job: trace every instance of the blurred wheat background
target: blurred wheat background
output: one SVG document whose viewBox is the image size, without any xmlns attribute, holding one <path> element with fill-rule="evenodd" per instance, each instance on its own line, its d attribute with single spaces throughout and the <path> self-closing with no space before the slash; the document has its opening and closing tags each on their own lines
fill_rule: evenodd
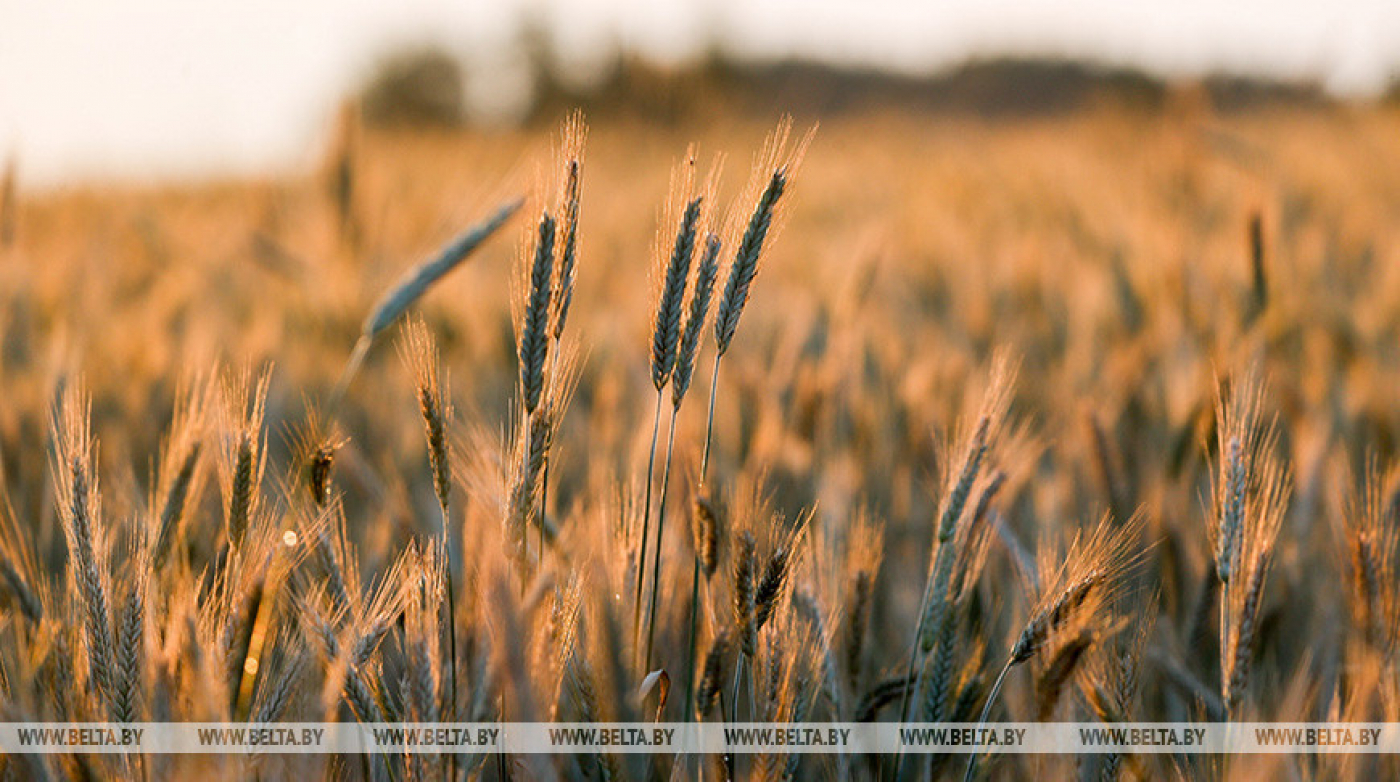
<svg viewBox="0 0 1400 782">
<path fill-rule="evenodd" d="M 829 112 L 798 105 L 786 147 L 764 156 L 780 116 L 725 96 L 641 74 L 631 84 L 645 110 L 596 108 L 580 122 L 562 97 L 514 130 L 436 123 L 365 93 L 328 131 L 324 163 L 308 174 L 170 186 L 20 191 L 21 161 L 10 161 L 0 211 L 0 702 L 6 720 L 894 720 L 1398 720 L 1397 678 L 1400 406 L 1400 115 L 1393 105 L 1286 99 L 1221 103 L 1219 90 L 1180 88 L 1006 115 L 877 105 Z M 1397 771 L 1391 758 L 1335 755 L 1214 758 L 1168 754 L 1120 757 L 853 757 L 359 757 L 37 756 L 0 758 L 7 778 L 222 775 L 231 778 L 812 778 L 1354 778 Z M 718 372 L 714 326 L 702 327 L 683 404 L 656 383 L 667 316 L 682 354 L 709 232 L 720 242 L 710 315 L 727 302 L 743 310 Z M 519 196 L 525 206 L 386 328 L 364 326 L 376 304 L 415 264 Z M 725 289 L 760 195 L 780 172 L 785 181 L 746 304 Z M 680 292 L 665 290 L 684 206 L 700 198 Z M 541 355 L 539 408 L 530 405 L 531 357 Z M 711 391 L 715 404 L 709 463 L 702 471 Z M 576 240 L 576 276 L 563 271 L 567 236 Z M 363 335 L 363 362 L 345 371 Z"/>
</svg>

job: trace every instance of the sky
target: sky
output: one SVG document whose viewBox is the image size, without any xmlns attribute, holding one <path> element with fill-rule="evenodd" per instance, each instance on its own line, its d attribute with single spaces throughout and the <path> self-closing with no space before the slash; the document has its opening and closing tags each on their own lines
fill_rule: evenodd
<svg viewBox="0 0 1400 782">
<path fill-rule="evenodd" d="M 16 156 L 25 185 L 59 184 L 97 179 L 160 180 L 270 171 L 311 161 L 338 100 L 362 81 L 381 55 L 410 45 L 439 43 L 474 67 L 470 93 L 480 105 L 507 109 L 522 74 L 508 46 L 524 14 L 545 20 L 565 56 L 585 64 L 617 44 L 665 60 L 684 59 L 712 35 L 733 52 L 758 57 L 801 56 L 915 72 L 934 70 L 980 54 L 1064 55 L 1143 67 L 1166 76 L 1188 76 L 1217 70 L 1317 80 L 1339 95 L 1374 95 L 1400 70 L 1400 0 L 1273 0 L 861 0 L 710 0 L 706 2 L 602 0 L 0 0 L 0 155 Z"/>
</svg>

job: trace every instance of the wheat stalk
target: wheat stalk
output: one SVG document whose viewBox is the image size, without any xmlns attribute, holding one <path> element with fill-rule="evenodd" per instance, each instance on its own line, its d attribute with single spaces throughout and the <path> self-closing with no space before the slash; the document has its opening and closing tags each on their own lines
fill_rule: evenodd
<svg viewBox="0 0 1400 782">
<path fill-rule="evenodd" d="M 1219 579 L 1221 699 L 1228 715 L 1236 714 L 1248 676 L 1251 644 L 1257 624 L 1264 584 L 1278 530 L 1288 502 L 1287 473 L 1275 460 L 1273 452 L 1278 434 L 1272 423 L 1260 420 L 1266 387 L 1256 368 L 1251 368 L 1228 390 L 1221 386 L 1217 392 L 1217 412 L 1220 459 L 1217 474 L 1215 505 L 1217 512 L 1209 528 L 1215 539 L 1216 572 Z"/>
<path fill-rule="evenodd" d="M 433 256 L 408 271 L 400 281 L 380 298 L 363 323 L 359 337 L 331 395 L 330 411 L 337 409 L 350 383 L 366 356 L 374 340 L 390 326 L 438 281 L 470 256 L 476 249 L 509 220 L 524 203 L 524 199 L 514 199 L 503 204 L 489 217 L 468 229 L 445 245 Z"/>
<path fill-rule="evenodd" d="M 1087 536 L 1077 536 L 1058 570 L 1041 569 L 1046 582 L 1042 585 L 1040 597 L 1014 643 L 993 684 L 978 720 L 979 726 L 986 722 L 1010 670 L 1036 657 L 1055 634 L 1093 620 L 1097 607 L 1112 603 L 1127 570 L 1140 560 L 1142 552 L 1133 550 L 1143 523 L 1138 515 L 1119 525 L 1105 515 Z M 972 780 L 978 755 L 974 753 L 969 755 L 963 782 Z"/>
<path fill-rule="evenodd" d="M 694 179 L 694 156 L 692 150 L 684 167 L 673 176 L 672 190 L 674 198 L 683 194 L 688 199 L 680 217 L 674 240 L 668 254 L 657 253 L 658 259 L 666 259 L 660 266 L 661 277 L 654 310 L 652 336 L 650 342 L 650 377 L 657 393 L 646 473 L 642 524 L 633 609 L 634 635 L 637 639 L 638 663 L 645 668 L 650 665 L 650 640 L 643 649 L 642 635 L 643 593 L 649 546 L 653 480 L 664 388 L 670 380 L 674 368 L 686 290 L 703 200 L 703 196 L 688 196 Z M 676 416 L 672 414 L 667 448 L 669 453 L 673 444 Z M 655 557 L 659 563 L 661 537 L 658 533 Z M 653 578 L 651 595 L 654 603 L 657 586 Z"/>
</svg>

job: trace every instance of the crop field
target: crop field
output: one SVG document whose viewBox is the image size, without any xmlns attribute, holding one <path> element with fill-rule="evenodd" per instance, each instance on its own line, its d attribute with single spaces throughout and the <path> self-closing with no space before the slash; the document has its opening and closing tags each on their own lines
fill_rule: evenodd
<svg viewBox="0 0 1400 782">
<path fill-rule="evenodd" d="M 814 121 L 717 113 L 703 121 L 662 123 L 618 113 L 564 116 L 517 130 L 382 130 L 341 119 L 318 167 L 278 178 L 46 191 L 22 188 L 23 160 L 11 161 L 0 196 L 0 714 L 5 722 L 559 722 L 1400 721 L 1400 328 L 1400 112 L 1375 105 L 1217 112 L 1183 93 L 1158 112 L 1100 106 L 1054 117 L 1006 119 L 893 111 L 852 112 Z M 1163 753 L 1083 756 L 627 755 L 18 755 L 0 758 L 4 778 L 653 779 L 1348 779 L 1400 773 L 1390 756 L 1329 754 L 1220 757 Z"/>
</svg>

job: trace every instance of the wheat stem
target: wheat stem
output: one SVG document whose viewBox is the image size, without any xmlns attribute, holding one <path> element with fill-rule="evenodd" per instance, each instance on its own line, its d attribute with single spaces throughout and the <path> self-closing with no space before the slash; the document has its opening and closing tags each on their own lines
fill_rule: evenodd
<svg viewBox="0 0 1400 782">
<path fill-rule="evenodd" d="M 690 618 L 686 659 L 687 663 L 686 681 L 687 685 L 684 717 L 684 721 L 690 722 L 694 700 L 696 661 L 698 636 L 699 600 L 699 584 L 700 564 L 698 554 L 693 557 L 692 580 L 690 602 Z"/>
<path fill-rule="evenodd" d="M 646 558 L 650 531 L 650 518 L 652 475 L 654 470 L 662 402 L 662 392 L 658 389 L 657 394 L 647 468 L 645 475 L 646 482 L 641 541 L 641 546 L 636 565 L 634 606 L 633 615 L 633 636 L 635 641 L 639 642 L 641 629 L 641 610 Z"/>
<path fill-rule="evenodd" d="M 659 596 L 659 573 L 666 507 L 678 409 L 674 408 L 670 419 L 665 459 L 662 477 L 662 485 L 657 512 L 657 520 L 656 545 L 654 550 L 647 637 L 644 670 L 650 670 L 655 630 L 657 604 Z"/>
<path fill-rule="evenodd" d="M 710 459 L 718 382 L 720 361 L 721 356 L 717 354 L 713 366 L 707 417 L 706 430 L 702 453 L 699 482 L 699 488 L 704 488 L 708 466 Z"/>
<path fill-rule="evenodd" d="M 986 723 L 991 709 L 997 698 L 1006 676 L 1015 662 L 1014 658 L 1009 658 L 1000 671 L 987 698 L 977 723 L 979 728 Z M 971 782 L 978 756 L 975 751 L 969 754 L 968 762 L 962 782 Z"/>
</svg>

